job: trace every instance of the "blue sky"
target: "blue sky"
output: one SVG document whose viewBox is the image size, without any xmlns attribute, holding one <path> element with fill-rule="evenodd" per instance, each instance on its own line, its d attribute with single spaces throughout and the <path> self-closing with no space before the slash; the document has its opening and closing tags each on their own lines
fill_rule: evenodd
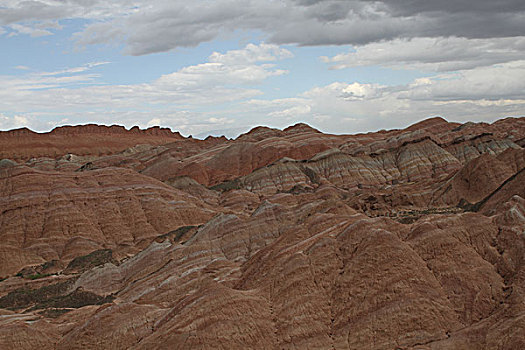
<svg viewBox="0 0 525 350">
<path fill-rule="evenodd" d="M 326 132 L 350 133 L 402 127 L 431 116 L 440 115 L 451 121 L 491 121 L 507 116 L 523 115 L 525 99 L 525 7 L 520 1 L 480 2 L 445 1 L 434 4 L 416 0 L 375 1 L 293 0 L 242 1 L 238 0 L 194 1 L 141 0 L 104 2 L 97 0 L 40 0 L 28 1 L 0 0 L 0 130 L 24 127 L 46 132 L 59 125 L 90 123 L 169 127 L 186 135 L 225 134 L 232 137 L 259 124 L 282 128 L 298 122 L 306 122 Z"/>
</svg>

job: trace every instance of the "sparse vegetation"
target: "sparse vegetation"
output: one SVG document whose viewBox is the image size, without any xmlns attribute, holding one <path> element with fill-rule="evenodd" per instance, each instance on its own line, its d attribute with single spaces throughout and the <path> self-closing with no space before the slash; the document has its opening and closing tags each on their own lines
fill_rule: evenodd
<svg viewBox="0 0 525 350">
<path fill-rule="evenodd" d="M 66 308 L 50 308 L 39 312 L 37 313 L 45 317 L 50 318 L 57 318 L 63 315 L 68 312 L 72 311 L 72 309 Z"/>
<path fill-rule="evenodd" d="M 453 207 L 447 207 L 445 208 L 430 208 L 419 210 L 414 209 L 412 210 L 405 210 L 394 213 L 391 217 L 397 221 L 403 224 L 410 224 L 416 221 L 423 216 L 437 214 L 444 214 L 459 213 L 465 211 L 461 208 Z"/>
<path fill-rule="evenodd" d="M 112 295 L 104 297 L 100 296 L 94 293 L 77 289 L 71 293 L 64 295 L 49 298 L 37 304 L 30 309 L 30 311 L 34 310 L 50 308 L 78 308 L 89 305 L 100 305 L 111 302 L 116 298 Z"/>
<path fill-rule="evenodd" d="M 285 193 L 298 194 L 310 192 L 314 191 L 312 189 L 312 188 L 304 186 L 305 185 L 299 184 L 294 186 L 288 190 L 284 191 L 281 192 Z"/>
<path fill-rule="evenodd" d="M 301 171 L 310 179 L 311 183 L 319 185 L 320 183 L 320 178 L 318 174 L 313 170 L 310 168 L 306 166 L 300 166 Z"/>
<path fill-rule="evenodd" d="M 95 168 L 95 167 L 92 162 L 87 162 L 87 163 L 83 165 L 75 171 L 77 172 L 81 172 L 85 171 L 94 170 Z"/>
<path fill-rule="evenodd" d="M 58 262 L 58 260 L 51 260 L 46 262 L 41 265 L 40 265 L 42 270 L 45 270 L 56 266 Z"/>
<path fill-rule="evenodd" d="M 38 273 L 36 274 L 31 275 L 27 276 L 24 276 L 24 278 L 32 280 L 34 280 L 50 276 L 53 274 L 42 274 Z"/>
<path fill-rule="evenodd" d="M 99 305 L 110 302 L 115 299 L 112 295 L 104 297 L 88 291 L 85 291 L 79 288 L 71 292 L 70 291 L 76 279 L 71 279 L 66 281 L 46 286 L 36 289 L 21 288 L 11 292 L 0 299 L 0 308 L 12 310 L 17 310 L 31 308 L 27 311 L 52 308 L 56 309 L 73 308 L 79 308 L 88 305 Z"/>
<path fill-rule="evenodd" d="M 225 192 L 236 189 L 240 189 L 241 187 L 241 183 L 239 179 L 234 179 L 234 180 L 222 182 L 222 183 L 209 187 L 210 190 Z"/>
<path fill-rule="evenodd" d="M 188 226 L 183 226 L 169 232 L 158 237 L 162 239 L 167 238 L 171 239 L 175 242 L 179 242 L 187 233 L 193 229 L 200 227 L 201 226 L 194 226 L 190 225 Z"/>
<path fill-rule="evenodd" d="M 67 281 L 54 284 L 35 289 L 21 288 L 11 292 L 1 298 L 0 299 L 0 308 L 15 310 L 25 308 L 35 304 L 41 303 L 49 299 L 66 293 L 71 287 L 75 280 L 73 279 Z"/>
<path fill-rule="evenodd" d="M 70 262 L 67 267 L 64 271 L 64 273 L 81 273 L 93 268 L 97 266 L 103 265 L 109 262 L 116 265 L 119 263 L 113 258 L 111 249 L 104 249 L 100 250 L 96 250 L 89 254 L 83 256 L 77 257 Z"/>
</svg>

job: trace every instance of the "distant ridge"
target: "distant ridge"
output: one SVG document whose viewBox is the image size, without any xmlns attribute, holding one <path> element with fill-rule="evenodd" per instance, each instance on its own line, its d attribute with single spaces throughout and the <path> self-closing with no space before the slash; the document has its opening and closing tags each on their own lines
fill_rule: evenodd
<svg viewBox="0 0 525 350">
<path fill-rule="evenodd" d="M 224 137 L 211 136 L 201 140 L 190 137 L 186 138 L 177 131 L 173 131 L 169 128 L 156 126 L 141 130 L 137 125 L 127 130 L 124 126 L 112 125 L 84 124 L 86 125 L 75 125 L 59 126 L 48 132 L 41 133 L 32 131 L 26 127 L 5 131 L 0 131 L 0 159 L 5 158 L 17 161 L 26 161 L 32 158 L 43 157 L 56 158 L 69 153 L 85 156 L 96 156 L 114 154 L 139 144 L 159 145 L 187 140 L 193 142 L 219 143 L 229 141 Z M 525 144 L 523 136 L 520 132 L 525 126 L 525 117 L 501 119 L 491 124 L 470 122 L 464 124 L 449 122 L 440 117 L 433 117 L 418 122 L 404 129 L 383 130 L 365 134 L 354 134 L 373 140 L 379 137 L 392 136 L 406 132 L 441 134 L 441 143 L 452 143 L 458 140 L 449 139 L 450 131 L 457 131 L 461 129 L 462 137 L 469 138 L 488 131 L 499 134 L 500 130 L 504 133 L 508 131 L 517 144 L 521 145 Z M 239 135 L 235 141 L 254 142 L 274 137 L 280 137 L 304 134 L 327 135 L 305 123 L 301 122 L 282 129 L 273 128 L 265 126 L 257 126 L 245 133 Z M 333 135 L 340 138 L 345 135 Z M 412 138 L 418 136 L 414 134 Z"/>
<path fill-rule="evenodd" d="M 31 130 L 25 127 L 6 131 L 0 131 L 0 138 L 7 136 L 32 135 L 69 135 L 76 134 L 74 135 L 83 134 L 135 134 L 155 136 L 161 136 L 183 138 L 181 134 L 177 131 L 173 132 L 168 128 L 156 126 L 144 129 L 140 129 L 138 126 L 134 126 L 128 130 L 123 126 L 117 125 L 105 126 L 107 125 L 89 124 L 83 125 L 73 125 L 59 126 L 48 132 L 39 133 Z"/>
<path fill-rule="evenodd" d="M 60 126 L 48 132 L 38 133 L 25 128 L 21 128 L 8 131 L 0 131 L 0 159 L 7 158 L 19 161 L 24 161 L 36 157 L 46 157 L 55 158 L 70 153 L 86 156 L 97 156 L 119 152 L 138 144 L 160 145 L 185 139 L 179 132 L 174 132 L 167 128 L 162 128 L 157 126 L 145 129 L 135 126 L 128 130 L 122 126 L 114 125 L 110 126 L 91 124 L 74 126 Z"/>
</svg>

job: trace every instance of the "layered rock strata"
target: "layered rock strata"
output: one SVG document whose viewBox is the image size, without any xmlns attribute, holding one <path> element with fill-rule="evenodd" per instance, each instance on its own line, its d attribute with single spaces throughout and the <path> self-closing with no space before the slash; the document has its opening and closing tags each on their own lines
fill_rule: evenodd
<svg viewBox="0 0 525 350">
<path fill-rule="evenodd" d="M 14 160 L 0 160 L 0 346 L 9 349 L 404 349 L 521 349 L 525 344 L 525 154 L 522 147 L 525 130 L 524 118 L 511 118 L 492 123 L 450 123 L 435 117 L 405 129 L 355 135 L 326 135 L 302 123 L 283 130 L 259 127 L 233 141 L 224 138 L 186 139 L 165 130 L 147 133 L 136 129 L 104 129 L 110 134 L 135 135 L 134 141 L 122 148 L 101 149 L 77 154 L 45 154 L 22 139 L 36 139 L 30 131 L 13 132 L 27 146 L 19 157 L 11 150 L 1 149 Z M 67 142 L 69 135 L 100 134 L 100 127 L 59 128 L 60 142 Z"/>
</svg>

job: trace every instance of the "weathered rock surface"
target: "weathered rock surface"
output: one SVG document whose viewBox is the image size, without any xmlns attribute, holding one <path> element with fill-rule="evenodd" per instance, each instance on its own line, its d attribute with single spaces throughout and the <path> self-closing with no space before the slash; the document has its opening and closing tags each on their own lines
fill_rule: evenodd
<svg viewBox="0 0 525 350">
<path fill-rule="evenodd" d="M 214 137 L 202 141 L 177 137 L 164 144 L 144 142 L 143 136 L 108 156 L 99 151 L 42 158 L 37 150 L 23 166 L 8 160 L 0 161 L 0 278 L 0 336 L 0 348 L 10 349 L 518 349 L 525 347 L 525 153 L 522 147 L 525 130 L 525 118 L 510 118 L 491 124 L 476 123 L 458 124 L 434 117 L 405 129 L 355 135 L 326 135 L 302 123 L 283 130 L 259 127 L 233 141 Z M 76 134 L 75 128 L 65 128 L 64 134 Z"/>
</svg>

